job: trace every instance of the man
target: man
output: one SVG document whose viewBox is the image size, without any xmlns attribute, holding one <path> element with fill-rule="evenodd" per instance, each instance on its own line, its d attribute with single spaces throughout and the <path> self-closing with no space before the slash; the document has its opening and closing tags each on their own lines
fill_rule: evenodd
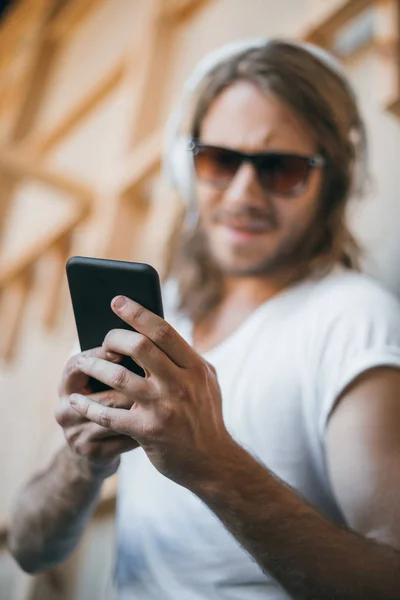
<svg viewBox="0 0 400 600">
<path fill-rule="evenodd" d="M 61 404 L 56 416 L 69 441 L 48 470 L 29 483 L 18 499 L 9 542 L 23 569 L 36 572 L 64 559 L 75 546 L 96 503 L 103 480 L 117 470 L 121 459 L 118 513 L 118 582 L 121 599 L 308 599 L 399 599 L 400 591 L 400 311 L 397 301 L 355 268 L 358 248 L 344 221 L 345 207 L 359 177 L 363 179 L 364 129 L 353 94 L 337 67 L 313 49 L 279 41 L 249 43 L 245 49 L 228 52 L 206 70 L 191 91 L 192 111 L 177 120 L 189 122 L 191 163 L 170 148 L 174 178 L 198 212 L 197 224 L 184 236 L 183 246 L 164 294 L 168 323 L 124 297 L 114 299 L 112 309 L 139 332 L 111 331 L 101 348 L 75 356 L 67 363 L 60 387 Z M 121 355 L 131 356 L 147 372 L 144 379 L 118 365 Z M 112 386 L 111 391 L 91 395 L 87 382 L 90 375 Z"/>
</svg>

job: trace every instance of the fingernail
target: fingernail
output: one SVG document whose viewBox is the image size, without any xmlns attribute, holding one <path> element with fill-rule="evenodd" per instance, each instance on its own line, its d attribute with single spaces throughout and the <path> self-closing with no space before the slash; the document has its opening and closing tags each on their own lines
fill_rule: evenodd
<svg viewBox="0 0 400 600">
<path fill-rule="evenodd" d="M 81 396 L 77 394 L 74 394 L 70 396 L 70 403 L 74 406 L 82 406 L 85 402 L 84 398 Z"/>
<path fill-rule="evenodd" d="M 118 296 L 113 300 L 113 304 L 116 309 L 122 309 L 125 304 L 126 304 L 127 300 L 124 296 Z"/>
<path fill-rule="evenodd" d="M 118 360 L 119 356 L 118 354 L 113 352 L 107 351 L 106 354 L 106 358 L 111 361 L 115 361 Z"/>
</svg>

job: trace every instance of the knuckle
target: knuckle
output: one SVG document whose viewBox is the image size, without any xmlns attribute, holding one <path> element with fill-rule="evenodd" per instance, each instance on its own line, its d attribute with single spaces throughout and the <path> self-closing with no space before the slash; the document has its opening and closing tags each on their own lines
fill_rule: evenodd
<svg viewBox="0 0 400 600">
<path fill-rule="evenodd" d="M 92 444 L 86 440 L 82 438 L 80 438 L 74 442 L 74 449 L 80 456 L 87 457 L 91 455 L 92 453 Z"/>
<path fill-rule="evenodd" d="M 129 374 L 127 370 L 123 367 L 116 367 L 113 372 L 111 380 L 112 386 L 112 387 L 118 389 L 124 389 L 127 387 L 129 379 Z"/>
<path fill-rule="evenodd" d="M 147 337 L 143 335 L 139 335 L 136 341 L 132 344 L 133 348 L 133 352 L 137 352 L 140 354 L 147 354 L 149 353 L 151 349 L 151 345 L 150 341 Z"/>
<path fill-rule="evenodd" d="M 205 361 L 201 361 L 198 365 L 197 370 L 198 375 L 202 381 L 206 381 L 210 375 L 210 371 L 208 365 Z"/>
<path fill-rule="evenodd" d="M 162 415 L 163 428 L 167 425 L 169 425 L 174 422 L 178 414 L 178 412 L 177 408 L 173 405 L 168 405 L 170 406 L 165 406 Z"/>
<path fill-rule="evenodd" d="M 182 401 L 186 401 L 189 399 L 190 393 L 188 387 L 183 381 L 179 381 L 177 385 L 176 393 L 176 397 L 180 400 Z"/>
<path fill-rule="evenodd" d="M 145 311 L 144 307 L 140 306 L 137 306 L 134 310 L 132 315 L 135 322 L 139 322 L 144 319 L 143 318 L 145 315 Z"/>
<path fill-rule="evenodd" d="M 99 414 L 99 423 L 102 427 L 109 428 L 110 428 L 111 422 L 111 420 L 107 410 L 102 410 Z"/>
<path fill-rule="evenodd" d="M 159 340 L 164 342 L 168 342 L 171 338 L 171 329 L 168 323 L 164 322 L 157 327 L 156 332 L 156 338 Z"/>
<path fill-rule="evenodd" d="M 110 391 L 104 393 L 101 400 L 101 404 L 105 406 L 106 407 L 116 407 L 115 396 L 115 394 Z"/>
<path fill-rule="evenodd" d="M 99 353 L 101 350 L 101 348 L 94 348 L 90 349 L 83 351 L 79 354 L 77 356 L 78 360 L 81 357 L 85 359 L 97 357 Z"/>
<path fill-rule="evenodd" d="M 153 440 L 159 437 L 162 431 L 162 429 L 158 423 L 150 423 L 143 428 L 143 434 L 145 439 L 153 439 Z"/>
</svg>

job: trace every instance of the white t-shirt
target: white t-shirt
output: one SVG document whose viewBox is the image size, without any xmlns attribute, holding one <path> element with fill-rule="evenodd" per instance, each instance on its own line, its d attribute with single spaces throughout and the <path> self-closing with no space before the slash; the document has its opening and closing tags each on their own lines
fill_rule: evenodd
<svg viewBox="0 0 400 600">
<path fill-rule="evenodd" d="M 294 488 L 321 512 L 334 522 L 344 523 L 330 487 L 324 457 L 324 436 L 328 417 L 338 396 L 355 377 L 374 366 L 390 365 L 400 368 L 400 307 L 397 301 L 377 284 L 364 275 L 337 269 L 320 280 L 304 281 L 275 296 L 255 310 L 237 330 L 203 357 L 215 366 L 222 391 L 224 418 L 228 429 L 234 438 L 269 469 Z M 159 474 L 142 450 L 138 449 L 124 455 L 121 464 L 117 519 L 118 550 L 117 575 L 121 600 L 283 600 L 289 597 L 272 578 L 265 575 L 214 515 L 195 495 Z M 166 319 L 190 342 L 191 331 L 190 322 L 173 311 L 174 284 L 168 284 L 165 296 Z"/>
</svg>

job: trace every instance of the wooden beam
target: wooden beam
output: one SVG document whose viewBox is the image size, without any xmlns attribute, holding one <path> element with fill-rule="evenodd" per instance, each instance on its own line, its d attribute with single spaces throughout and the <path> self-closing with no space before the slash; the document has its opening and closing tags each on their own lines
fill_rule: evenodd
<svg viewBox="0 0 400 600">
<path fill-rule="evenodd" d="M 0 265 L 0 289 L 5 287 L 33 264 L 46 252 L 54 246 L 60 243 L 87 215 L 94 202 L 94 195 L 92 190 L 82 184 L 54 171 L 49 171 L 42 166 L 35 164 L 33 160 L 23 159 L 17 154 L 2 152 L 0 156 L 0 168 L 17 179 L 30 178 L 53 187 L 73 197 L 73 202 L 69 216 L 64 219 L 62 224 L 53 228 L 38 241 L 28 247 L 13 261 L 4 266 Z"/>
<path fill-rule="evenodd" d="M 46 39 L 45 35 L 48 25 L 51 7 L 50 0 L 41 0 L 40 4 L 43 5 L 36 35 L 36 40 L 35 44 L 31 45 L 29 52 L 29 60 L 25 72 L 25 79 L 20 94 L 20 99 L 16 118 L 11 136 L 11 142 L 18 142 L 24 138 L 31 130 L 43 98 L 51 71 L 57 56 L 57 44 Z"/>
<path fill-rule="evenodd" d="M 114 181 L 114 194 L 119 195 L 125 195 L 131 193 L 142 184 L 144 180 L 152 175 L 159 169 L 162 157 L 163 139 L 163 131 L 156 131 L 144 139 L 116 170 Z"/>
<path fill-rule="evenodd" d="M 37 113 L 40 107 L 47 83 L 55 58 L 55 45 L 44 41 L 43 36 L 51 10 L 51 0 L 38 0 L 35 5 L 35 0 L 20 5 L 29 12 L 29 9 L 36 9 L 37 27 L 36 42 L 30 50 L 31 55 L 27 65 L 27 71 L 21 85 L 17 108 L 13 113 L 13 123 L 7 140 L 9 144 L 18 143 L 30 132 L 35 121 Z M 7 185 L 2 188 L 2 206 L 0 210 L 0 217 L 5 215 L 11 202 L 17 182 L 13 180 L 13 173 L 7 172 Z M 0 218 L 0 235 L 4 226 L 4 219 Z"/>
<path fill-rule="evenodd" d="M 172 31 L 171 25 L 160 17 L 164 5 L 163 0 L 147 0 L 146 11 L 144 18 L 143 33 L 138 42 L 136 40 L 132 54 L 140 53 L 140 62 L 130 65 L 130 74 L 132 81 L 133 96 L 131 104 L 131 129 L 130 150 L 142 142 L 157 126 L 157 118 L 160 110 L 159 93 L 163 86 L 170 63 L 169 54 L 171 48 L 170 39 Z"/>
<path fill-rule="evenodd" d="M 126 64 L 125 60 L 117 64 L 113 70 L 105 75 L 89 92 L 86 96 L 77 102 L 67 114 L 62 117 L 50 131 L 42 133 L 34 138 L 28 138 L 24 144 L 23 150 L 27 149 L 36 156 L 42 156 L 51 150 L 67 136 L 73 132 L 74 128 L 78 126 L 93 109 L 110 93 L 122 82 L 126 71 Z"/>
<path fill-rule="evenodd" d="M 398 115 L 398 106 L 400 102 L 400 0 L 376 0 L 375 50 L 379 61 L 379 66 L 377 88 L 379 91 L 381 101 L 385 109 Z"/>
<path fill-rule="evenodd" d="M 0 71 L 8 66 L 9 63 L 13 58 L 18 50 L 18 46 L 26 36 L 26 30 L 36 24 L 36 22 L 42 20 L 44 15 L 47 15 L 49 8 L 49 0 L 19 0 L 13 4 L 4 17 L 0 24 Z"/>
<path fill-rule="evenodd" d="M 212 0 L 170 0 L 164 3 L 162 8 L 161 17 L 176 25 L 181 25 L 196 14 L 196 13 Z"/>
<path fill-rule="evenodd" d="M 6 264 L 0 264 L 0 289 L 4 289 L 17 279 L 24 273 L 30 270 L 33 265 L 46 253 L 55 246 L 62 243 L 63 238 L 69 235 L 82 221 L 84 217 L 82 211 L 75 207 L 70 213 L 69 217 L 64 218 L 62 223 L 54 226 L 38 240 L 36 240 L 25 248 L 21 253 L 12 260 L 8 259 Z"/>
<path fill-rule="evenodd" d="M 16 341 L 23 323 L 23 316 L 27 298 L 31 286 L 32 272 L 30 264 L 29 266 L 18 273 L 18 274 L 9 285 L 7 290 L 2 290 L 0 325 L 1 334 L 0 339 L 0 356 L 6 361 L 11 360 L 16 348 Z"/>
<path fill-rule="evenodd" d="M 47 279 L 47 284 L 46 294 L 44 300 L 43 320 L 46 328 L 50 329 L 54 327 L 58 320 L 58 310 L 60 306 L 60 301 L 64 292 L 65 284 L 65 265 L 70 255 L 73 235 L 73 230 L 69 229 L 67 233 L 62 237 L 58 241 L 55 245 L 50 248 L 46 254 L 46 258 L 50 259 L 51 263 L 51 271 Z"/>
<path fill-rule="evenodd" d="M 23 92 L 24 88 L 25 77 L 26 77 L 25 73 L 22 73 L 17 76 L 13 78 L 3 78 L 0 88 L 0 113 L 5 113 L 9 111 L 13 113 L 18 105 L 20 96 Z"/>
<path fill-rule="evenodd" d="M 367 8 L 373 5 L 374 0 L 338 0 L 333 6 L 327 2 L 327 9 L 322 15 L 318 14 L 318 19 L 308 24 L 305 29 L 299 32 L 298 37 L 303 40 L 320 45 L 329 49 L 334 37 L 341 27 L 354 18 Z"/>
<path fill-rule="evenodd" d="M 49 39 L 65 42 L 67 37 L 71 35 L 75 29 L 83 23 L 90 15 L 104 0 L 69 0 L 57 14 L 53 20 L 47 32 Z"/>
<path fill-rule="evenodd" d="M 94 200 L 94 194 L 91 188 L 86 185 L 63 174 L 53 169 L 50 170 L 35 161 L 32 157 L 26 156 L 21 156 L 20 152 L 4 151 L 0 151 L 0 169 L 17 179 L 32 179 L 56 188 L 80 201 L 82 211 L 87 210 Z"/>
<path fill-rule="evenodd" d="M 46 90 L 50 73 L 55 62 L 57 53 L 55 44 L 47 41 L 42 41 L 34 54 L 31 66 L 22 87 L 19 109 L 19 115 L 16 120 L 11 136 L 12 142 L 18 142 L 24 138 L 31 130 Z"/>
</svg>

